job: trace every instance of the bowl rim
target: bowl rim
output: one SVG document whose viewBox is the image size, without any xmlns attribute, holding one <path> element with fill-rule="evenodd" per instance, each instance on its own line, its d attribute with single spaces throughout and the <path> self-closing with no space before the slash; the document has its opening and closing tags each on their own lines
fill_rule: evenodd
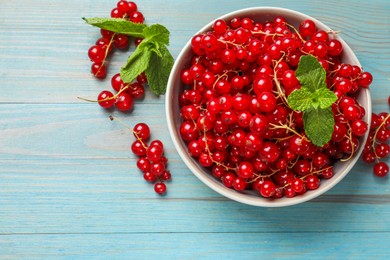
<svg viewBox="0 0 390 260">
<path fill-rule="evenodd" d="M 173 110 L 170 100 L 172 92 L 174 88 L 175 74 L 183 65 L 182 58 L 191 48 L 191 37 L 177 56 L 168 80 L 165 102 L 165 110 L 169 133 L 174 144 L 176 150 L 181 158 L 192 173 L 207 186 L 216 192 L 232 200 L 248 205 L 264 207 L 281 207 L 299 204 L 313 199 L 323 194 L 332 188 L 342 180 L 350 171 L 354 166 L 359 158 L 364 145 L 360 145 L 356 153 L 348 162 L 347 167 L 341 172 L 332 177 L 327 185 L 323 188 L 307 192 L 303 195 L 299 195 L 292 198 L 271 199 L 260 197 L 250 196 L 232 189 L 222 186 L 219 180 L 215 180 L 204 172 L 200 172 L 199 165 L 195 165 L 181 144 L 182 140 L 175 131 L 175 126 Z M 314 21 L 317 27 L 328 30 L 332 30 L 327 25 L 313 17 L 291 9 L 268 6 L 260 6 L 258 7 L 252 7 L 236 10 L 217 17 L 204 26 L 197 32 L 194 35 L 201 33 L 211 28 L 215 20 L 220 19 L 226 20 L 235 16 L 244 16 L 248 13 L 261 12 L 278 12 L 282 16 L 287 14 L 305 19 L 310 19 Z M 371 97 L 368 89 L 362 89 L 360 95 L 364 95 L 367 100 L 366 114 L 364 119 L 369 125 L 371 121 Z M 336 37 L 343 45 L 344 52 L 348 51 L 348 53 L 355 64 L 361 67 L 361 65 L 355 54 L 348 44 L 339 36 Z M 368 131 L 363 137 L 364 143 L 368 136 Z"/>
</svg>

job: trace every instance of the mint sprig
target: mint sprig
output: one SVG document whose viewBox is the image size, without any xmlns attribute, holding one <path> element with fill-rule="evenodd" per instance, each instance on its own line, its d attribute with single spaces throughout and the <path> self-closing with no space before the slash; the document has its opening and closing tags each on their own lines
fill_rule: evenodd
<svg viewBox="0 0 390 260">
<path fill-rule="evenodd" d="M 162 25 L 158 24 L 149 25 L 134 23 L 125 19 L 117 18 L 83 18 L 88 24 L 110 31 L 138 38 L 143 38 L 142 42 L 137 47 L 133 53 L 129 57 L 126 64 L 121 68 L 120 73 L 122 80 L 126 83 L 131 83 L 137 76 L 144 71 L 148 79 L 148 84 L 152 92 L 157 95 L 161 95 L 165 94 L 168 80 L 170 72 L 173 66 L 174 60 L 167 47 L 169 44 L 169 37 L 170 33 L 168 29 Z"/>
<path fill-rule="evenodd" d="M 334 117 L 331 106 L 337 99 L 337 97 L 332 91 L 327 88 L 326 79 L 326 72 L 316 58 L 310 55 L 306 55 L 301 57 L 295 74 L 301 85 L 301 88 L 292 92 L 287 98 L 288 104 L 293 110 L 302 111 L 303 115 L 304 129 L 307 136 L 314 144 L 321 147 L 327 143 L 328 143 L 332 136 L 334 129 Z"/>
</svg>

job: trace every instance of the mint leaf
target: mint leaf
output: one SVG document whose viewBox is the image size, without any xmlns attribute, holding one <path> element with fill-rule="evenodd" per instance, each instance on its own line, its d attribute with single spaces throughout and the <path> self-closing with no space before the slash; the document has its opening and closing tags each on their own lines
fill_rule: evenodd
<svg viewBox="0 0 390 260">
<path fill-rule="evenodd" d="M 143 32 L 144 30 L 147 26 L 144 24 L 134 23 L 125 19 L 119 18 L 82 18 L 84 21 L 91 25 L 107 30 L 117 33 L 128 35 L 130 36 L 144 38 Z"/>
<path fill-rule="evenodd" d="M 330 107 L 337 99 L 337 98 L 336 94 L 327 88 L 319 88 L 321 89 L 317 89 L 314 93 L 314 98 L 316 102 L 318 102 L 320 108 L 322 108 L 322 109 Z"/>
<path fill-rule="evenodd" d="M 150 26 L 143 29 L 143 35 L 146 41 L 151 41 L 161 43 L 159 44 L 169 45 L 169 37 L 170 33 L 167 28 L 162 25 L 158 24 L 154 24 Z"/>
<path fill-rule="evenodd" d="M 157 95 L 161 95 L 165 94 L 168 80 L 170 73 L 174 63 L 174 60 L 172 56 L 166 46 L 162 45 L 159 50 L 162 55 L 161 57 L 156 53 L 152 51 L 150 62 L 150 66 L 146 69 L 145 73 L 147 77 L 149 86 L 153 92 Z"/>
<path fill-rule="evenodd" d="M 287 99 L 288 103 L 289 106 L 294 110 L 304 111 L 308 109 L 312 106 L 313 93 L 308 90 L 308 89 L 302 87 L 299 89 L 294 91 L 289 95 Z"/>
<path fill-rule="evenodd" d="M 125 83 L 129 83 L 133 81 L 136 77 L 147 69 L 150 63 L 151 57 L 152 52 L 150 50 L 146 49 L 140 50 L 142 49 L 137 48 L 136 49 L 128 59 L 126 64 L 122 67 L 120 71 L 120 75 L 122 79 Z"/>
<path fill-rule="evenodd" d="M 315 109 L 313 108 L 308 110 L 303 113 L 304 129 L 306 134 L 313 144 L 321 147 L 330 141 L 332 134 L 334 130 L 334 119 L 332 109 L 330 107 L 323 109 Z"/>
<path fill-rule="evenodd" d="M 320 88 L 327 88 L 326 81 L 326 72 L 322 66 L 314 56 L 308 55 L 303 55 L 300 59 L 297 70 L 296 69 L 295 74 L 300 83 L 302 87 L 306 87 L 312 92 Z"/>
</svg>

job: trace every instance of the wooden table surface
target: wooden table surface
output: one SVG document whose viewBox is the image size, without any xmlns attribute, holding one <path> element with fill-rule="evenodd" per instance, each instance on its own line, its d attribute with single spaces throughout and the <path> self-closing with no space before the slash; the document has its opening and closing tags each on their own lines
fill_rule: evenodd
<svg viewBox="0 0 390 260">
<path fill-rule="evenodd" d="M 110 87 L 109 78 L 118 71 L 133 49 L 123 53 L 116 51 L 111 59 L 107 81 L 98 81 L 91 76 L 87 50 L 99 36 L 98 30 L 84 23 L 80 17 L 107 17 L 117 2 L 100 0 L 34 1 L 0 1 L 0 259 L 98 258 L 105 259 L 196 259 L 200 258 L 221 259 L 272 259 L 276 258 L 297 259 L 390 259 L 390 180 L 375 178 L 370 167 L 359 162 L 342 182 L 325 194 L 310 202 L 283 208 L 263 208 L 244 205 L 225 198 L 205 186 L 189 171 L 175 151 L 167 129 L 164 110 L 164 97 L 157 98 L 147 91 L 145 100 L 136 102 L 134 110 L 131 114 L 103 110 L 95 104 L 77 100 L 77 96 L 95 98 L 98 92 Z M 374 112 L 389 111 L 387 101 L 390 91 L 390 0 L 354 1 L 275 0 L 271 2 L 250 0 L 234 1 L 152 0 L 154 1 L 136 1 L 148 24 L 161 23 L 171 31 L 171 52 L 175 58 L 188 39 L 205 24 L 221 15 L 241 8 L 270 5 L 293 9 L 315 17 L 337 30 L 353 49 L 365 70 L 372 72 L 374 80 L 371 90 Z M 133 139 L 127 129 L 107 119 L 111 112 L 130 125 L 143 121 L 151 125 L 153 138 L 160 139 L 164 142 L 173 180 L 168 185 L 168 195 L 161 197 L 154 193 L 152 186 L 144 181 L 136 166 L 135 158 L 128 149 Z"/>
</svg>

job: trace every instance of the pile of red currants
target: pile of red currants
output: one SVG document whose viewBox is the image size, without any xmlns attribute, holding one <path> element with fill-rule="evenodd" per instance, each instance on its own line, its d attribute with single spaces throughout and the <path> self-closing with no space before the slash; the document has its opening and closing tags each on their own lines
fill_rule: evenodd
<svg viewBox="0 0 390 260">
<path fill-rule="evenodd" d="M 189 154 L 227 187 L 240 191 L 245 190 L 253 190 L 265 198 L 293 197 L 318 188 L 322 179 L 329 179 L 334 175 L 333 166 L 335 162 L 350 160 L 359 147 L 359 138 L 368 132 L 368 124 L 364 121 L 365 111 L 356 98 L 360 88 L 368 88 L 372 81 L 372 75 L 356 65 L 343 63 L 341 57 L 343 47 L 335 32 L 318 30 L 314 22 L 310 20 L 303 20 L 297 29 L 290 25 L 283 17 L 277 17 L 271 21 L 259 23 L 249 18 L 236 17 L 228 21 L 220 19 L 215 21 L 210 31 L 193 36 L 191 43 L 193 54 L 191 64 L 180 72 L 183 86 L 179 99 L 182 122 L 180 128 L 181 138 L 186 142 Z M 332 106 L 335 121 L 333 134 L 330 141 L 322 147 L 315 146 L 305 134 L 302 112 L 292 110 L 285 100 L 294 91 L 301 88 L 300 83 L 295 74 L 300 58 L 304 55 L 313 55 L 326 71 L 327 87 L 335 93 L 338 99 Z M 389 138 L 389 115 L 381 115 L 377 121 L 375 133 L 370 140 L 375 143 L 381 136 L 381 141 L 386 142 Z M 375 152 L 370 154 L 370 159 L 388 155 L 388 145 L 373 145 Z M 388 167 L 374 166 L 380 170 L 382 177 L 388 173 Z"/>
</svg>

